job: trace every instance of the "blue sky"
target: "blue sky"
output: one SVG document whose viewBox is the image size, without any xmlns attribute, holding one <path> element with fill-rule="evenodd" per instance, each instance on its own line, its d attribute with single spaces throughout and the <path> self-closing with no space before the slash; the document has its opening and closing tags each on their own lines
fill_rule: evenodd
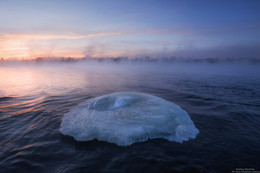
<svg viewBox="0 0 260 173">
<path fill-rule="evenodd" d="M 8 58 L 11 57 L 18 57 L 31 58 L 39 56 L 70 56 L 81 57 L 87 55 L 95 57 L 108 56 L 127 56 L 131 57 L 142 56 L 152 56 L 156 57 L 165 56 L 178 56 L 199 58 L 208 57 L 254 57 L 259 58 L 260 52 L 260 1 L 256 0 L 226 1 L 222 0 L 214 1 L 187 1 L 161 0 L 163 1 L 147 0 L 140 1 L 136 0 L 98 0 L 94 1 L 78 0 L 73 1 L 69 0 L 55 0 L 49 1 L 33 0 L 8 0 L 10 1 L 0 0 L 0 57 Z"/>
</svg>

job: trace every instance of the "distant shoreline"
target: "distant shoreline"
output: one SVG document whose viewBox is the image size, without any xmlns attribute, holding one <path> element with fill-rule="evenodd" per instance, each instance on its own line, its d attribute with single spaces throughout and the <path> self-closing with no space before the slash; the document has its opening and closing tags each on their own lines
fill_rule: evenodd
<svg viewBox="0 0 260 173">
<path fill-rule="evenodd" d="M 84 62 L 104 62 L 119 63 L 130 62 L 134 63 L 136 62 L 153 63 L 157 62 L 162 63 L 213 63 L 211 64 L 218 63 L 226 63 L 241 62 L 256 63 L 260 63 L 260 58 L 246 58 L 242 57 L 238 58 L 231 57 L 225 58 L 192 58 L 189 57 L 187 58 L 171 56 L 173 57 L 167 57 L 153 58 L 149 56 L 140 57 L 136 58 L 131 58 L 125 57 L 121 56 L 123 57 L 84 57 L 80 58 L 66 57 L 39 57 L 32 59 L 26 59 L 10 58 L 8 59 L 0 58 L 0 63 L 17 62 L 34 62 L 38 63 L 51 62 L 61 62 L 65 63 Z"/>
</svg>

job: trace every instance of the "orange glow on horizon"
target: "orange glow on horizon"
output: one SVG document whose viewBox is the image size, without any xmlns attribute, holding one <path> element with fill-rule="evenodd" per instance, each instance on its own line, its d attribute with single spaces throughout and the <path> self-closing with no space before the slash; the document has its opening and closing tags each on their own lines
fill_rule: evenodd
<svg viewBox="0 0 260 173">
<path fill-rule="evenodd" d="M 71 57 L 78 58 L 83 57 L 88 54 L 85 50 L 84 51 L 85 47 L 82 43 L 82 39 L 86 39 L 87 44 L 87 38 L 94 37 L 99 37 L 115 35 L 122 35 L 122 32 L 101 32 L 99 33 L 92 33 L 84 35 L 70 34 L 67 35 L 57 34 L 10 34 L 0 35 L 0 58 L 8 59 L 12 58 L 27 59 L 34 59 L 38 57 Z M 95 53 L 90 56 L 101 56 L 103 55 Z M 80 44 L 76 43 L 80 42 Z"/>
</svg>

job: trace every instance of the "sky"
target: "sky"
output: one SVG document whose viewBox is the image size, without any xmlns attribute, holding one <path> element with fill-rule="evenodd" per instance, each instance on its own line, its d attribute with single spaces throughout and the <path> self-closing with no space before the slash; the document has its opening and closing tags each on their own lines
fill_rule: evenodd
<svg viewBox="0 0 260 173">
<path fill-rule="evenodd" d="M 195 0 L 181 0 L 181 1 L 169 0 L 68 0 L 0 0 L 0 57 L 5 59 L 12 58 L 62 57 L 114 57 L 118 56 L 139 57 L 146 56 L 157 57 L 170 56 L 198 58 L 211 57 L 241 57 L 260 58 L 260 0 Z"/>
</svg>

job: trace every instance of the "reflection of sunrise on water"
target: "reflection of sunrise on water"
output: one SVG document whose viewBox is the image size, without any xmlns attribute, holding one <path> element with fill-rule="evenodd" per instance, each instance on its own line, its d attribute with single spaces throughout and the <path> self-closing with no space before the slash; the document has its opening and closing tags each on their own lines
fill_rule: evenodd
<svg viewBox="0 0 260 173">
<path fill-rule="evenodd" d="M 85 74 L 83 78 L 81 73 L 76 73 L 72 71 L 66 71 L 66 68 L 46 67 L 41 67 L 37 68 L 31 67 L 25 67 L 17 66 L 19 67 L 12 68 L 0 67 L 0 77 L 1 93 L 2 95 L 17 96 L 21 96 L 29 94 L 34 94 L 42 92 L 46 92 L 43 90 L 47 89 L 49 94 L 53 94 L 64 93 L 69 91 L 73 88 L 80 88 L 88 85 L 89 81 L 88 80 L 88 76 Z M 50 76 L 54 76 L 51 79 Z"/>
</svg>

